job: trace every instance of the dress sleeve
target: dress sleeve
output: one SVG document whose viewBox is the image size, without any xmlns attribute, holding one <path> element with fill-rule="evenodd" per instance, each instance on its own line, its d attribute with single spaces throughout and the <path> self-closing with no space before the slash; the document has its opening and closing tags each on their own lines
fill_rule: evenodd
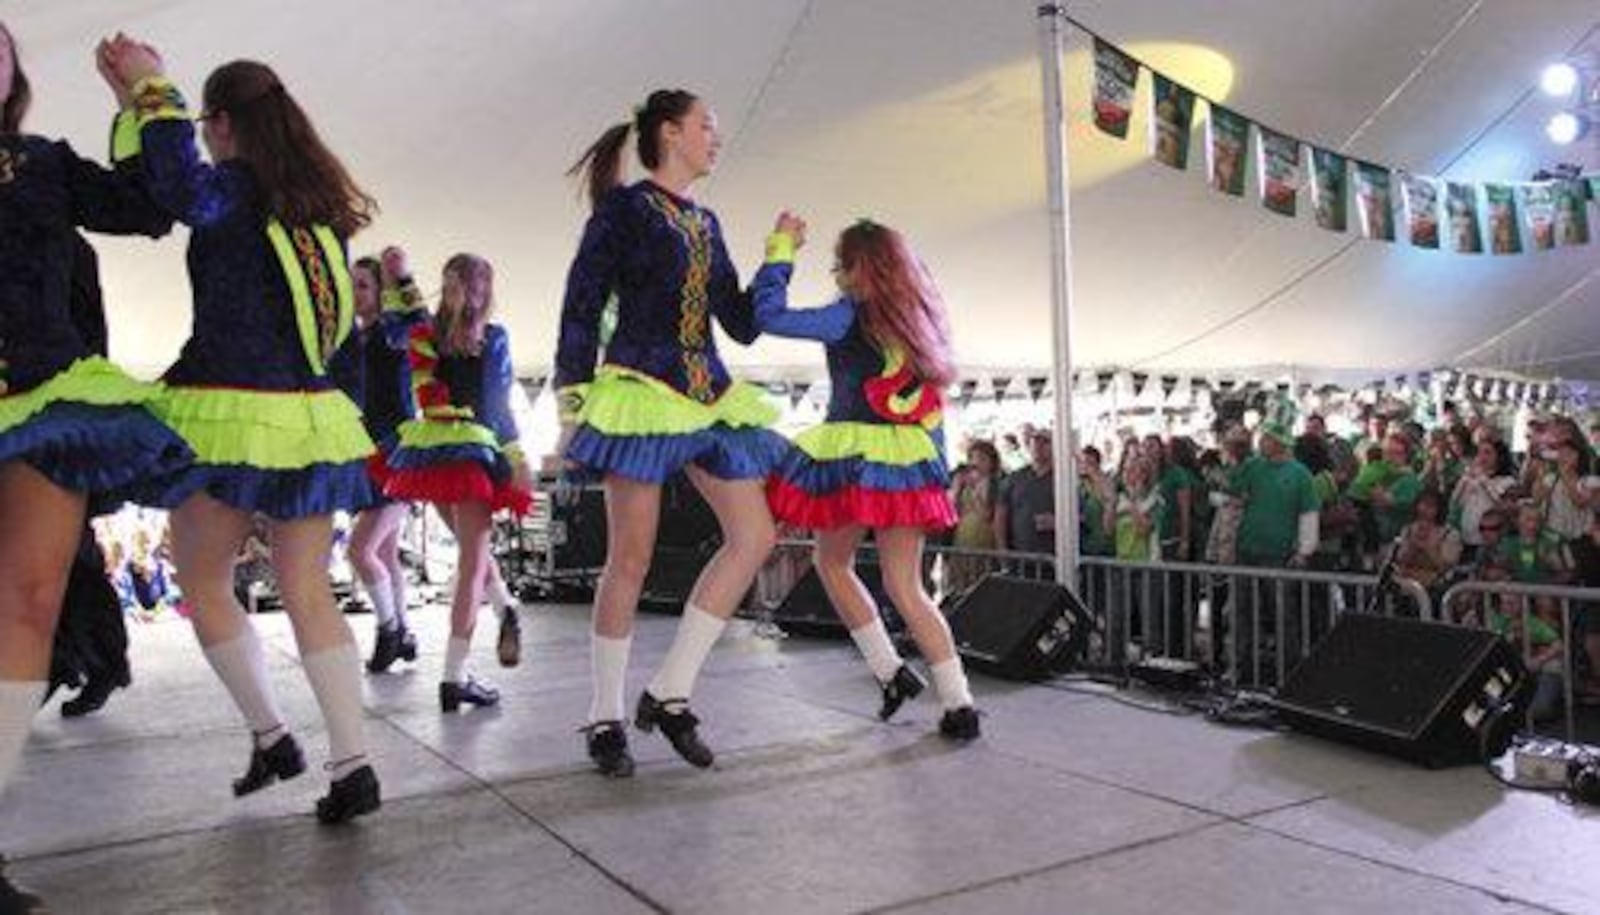
<svg viewBox="0 0 1600 915">
<path fill-rule="evenodd" d="M 625 191 L 618 189 L 604 197 L 586 223 L 578 251 L 568 273 L 561 315 L 553 385 L 561 395 L 564 415 L 572 413 L 581 401 L 583 389 L 593 378 L 600 345 L 601 315 L 616 284 L 627 239 Z"/>
<path fill-rule="evenodd" d="M 174 218 L 190 226 L 206 226 L 221 221 L 248 199 L 248 187 L 242 174 L 233 169 L 219 169 L 203 161 L 195 144 L 194 128 L 183 98 L 174 85 L 163 77 L 152 77 L 141 81 L 134 89 L 134 111 L 138 120 L 142 162 L 148 190 L 155 202 Z"/>
<path fill-rule="evenodd" d="M 173 219 L 152 199 L 143 177 L 139 144 L 127 139 L 136 132 L 137 122 L 131 111 L 118 113 L 113 125 L 112 152 L 114 168 L 108 169 L 93 161 L 80 158 L 66 142 L 56 143 L 56 153 L 62 161 L 75 225 L 100 233 L 160 237 L 170 231 Z"/>
<path fill-rule="evenodd" d="M 510 399 L 515 382 L 508 335 L 500 325 L 489 325 L 486 329 L 483 362 L 482 413 L 477 419 L 494 432 L 498 441 L 503 445 L 513 444 L 519 439 L 519 432 L 510 405 Z"/>
<path fill-rule="evenodd" d="M 787 287 L 793 268 L 793 242 L 785 235 L 775 233 L 768 241 L 768 260 L 757 273 L 750 287 L 756 328 L 759 332 L 784 337 L 817 340 L 826 343 L 837 343 L 847 335 L 856 318 L 856 307 L 850 299 L 841 299 L 823 307 L 808 309 L 791 309 L 788 304 Z"/>
</svg>

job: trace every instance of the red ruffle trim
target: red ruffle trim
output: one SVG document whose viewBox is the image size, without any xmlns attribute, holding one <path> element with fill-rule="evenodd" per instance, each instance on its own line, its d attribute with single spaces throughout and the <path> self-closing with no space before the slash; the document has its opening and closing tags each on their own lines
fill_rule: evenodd
<svg viewBox="0 0 1600 915">
<path fill-rule="evenodd" d="M 532 507 L 532 494 L 509 484 L 497 486 L 481 466 L 473 462 L 454 462 L 421 468 L 396 470 L 391 468 L 383 470 L 382 492 L 386 496 L 396 500 L 429 502 L 437 504 L 457 504 L 465 502 L 487 503 L 492 510 L 509 509 L 517 515 L 526 514 Z"/>
<path fill-rule="evenodd" d="M 821 496 L 813 496 L 781 479 L 768 481 L 767 496 L 774 517 L 780 522 L 813 530 L 828 530 L 851 525 L 860 525 L 870 528 L 917 527 L 933 531 L 942 531 L 955 526 L 958 520 L 954 506 L 946 491 L 938 487 L 901 491 L 875 490 L 852 486 Z"/>
<path fill-rule="evenodd" d="M 379 448 L 367 459 L 366 466 L 368 474 L 381 493 L 392 473 L 388 465 L 385 453 Z"/>
</svg>

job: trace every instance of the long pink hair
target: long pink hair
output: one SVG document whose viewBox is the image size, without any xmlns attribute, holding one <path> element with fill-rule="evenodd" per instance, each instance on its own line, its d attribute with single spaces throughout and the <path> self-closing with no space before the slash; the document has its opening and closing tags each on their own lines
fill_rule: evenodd
<svg viewBox="0 0 1600 915">
<path fill-rule="evenodd" d="M 852 295 L 862 307 L 862 319 L 869 336 L 882 347 L 901 347 L 914 374 L 925 383 L 942 389 L 956 379 L 946 307 L 925 265 L 915 256 L 903 235 L 894 229 L 864 219 L 843 231 L 835 248 L 840 270 L 854 270 Z"/>
<path fill-rule="evenodd" d="M 485 328 L 494 309 L 493 280 L 493 267 L 484 258 L 468 253 L 460 253 L 451 257 L 443 268 L 446 275 L 455 275 L 464 291 L 464 299 L 460 306 L 452 306 L 442 295 L 436 319 L 436 334 L 442 355 L 456 356 L 480 354 L 482 348 Z"/>
</svg>

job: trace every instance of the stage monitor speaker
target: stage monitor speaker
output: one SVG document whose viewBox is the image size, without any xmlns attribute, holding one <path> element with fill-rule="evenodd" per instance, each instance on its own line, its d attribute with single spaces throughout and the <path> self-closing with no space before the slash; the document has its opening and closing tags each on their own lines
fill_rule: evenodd
<svg viewBox="0 0 1600 915">
<path fill-rule="evenodd" d="M 553 548 L 553 565 L 556 570 L 577 570 L 598 569 L 604 565 L 607 548 L 607 523 L 603 490 L 596 487 L 583 487 L 561 492 L 551 503 L 551 525 L 559 525 L 562 533 L 559 544 Z"/>
<path fill-rule="evenodd" d="M 773 613 L 773 622 L 786 633 L 816 637 L 847 637 L 848 630 L 834 609 L 813 566 L 791 589 Z M 880 566 L 874 561 L 857 559 L 856 572 L 877 605 L 886 627 L 892 633 L 901 632 L 904 627 L 883 587 Z"/>
<path fill-rule="evenodd" d="M 1072 592 L 1054 582 L 991 574 L 974 587 L 951 612 L 949 621 L 959 654 L 976 669 L 1009 679 L 1038 680 L 1066 669 L 1086 650 L 1093 617 Z"/>
<path fill-rule="evenodd" d="M 1531 681 L 1520 658 L 1511 645 L 1490 631 L 1352 612 L 1345 615 L 1291 674 L 1274 703 L 1282 719 L 1298 730 L 1403 758 L 1431 768 L 1471 763 L 1503 753 L 1522 721 L 1531 697 Z"/>
</svg>

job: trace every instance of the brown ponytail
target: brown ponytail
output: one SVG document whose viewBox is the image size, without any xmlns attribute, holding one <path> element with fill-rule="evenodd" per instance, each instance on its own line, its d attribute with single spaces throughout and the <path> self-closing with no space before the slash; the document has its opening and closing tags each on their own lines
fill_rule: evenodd
<svg viewBox="0 0 1600 915">
<path fill-rule="evenodd" d="M 634 121 L 616 124 L 601 135 L 566 173 L 567 177 L 579 177 L 585 187 L 591 206 L 597 206 L 605 194 L 622 183 L 621 153 L 631 130 L 636 130 L 638 153 L 642 165 L 650 171 L 660 166 L 662 153 L 660 137 L 660 128 L 668 122 L 677 123 L 686 115 L 699 97 L 682 89 L 653 91 L 645 104 L 636 108 Z"/>
</svg>

